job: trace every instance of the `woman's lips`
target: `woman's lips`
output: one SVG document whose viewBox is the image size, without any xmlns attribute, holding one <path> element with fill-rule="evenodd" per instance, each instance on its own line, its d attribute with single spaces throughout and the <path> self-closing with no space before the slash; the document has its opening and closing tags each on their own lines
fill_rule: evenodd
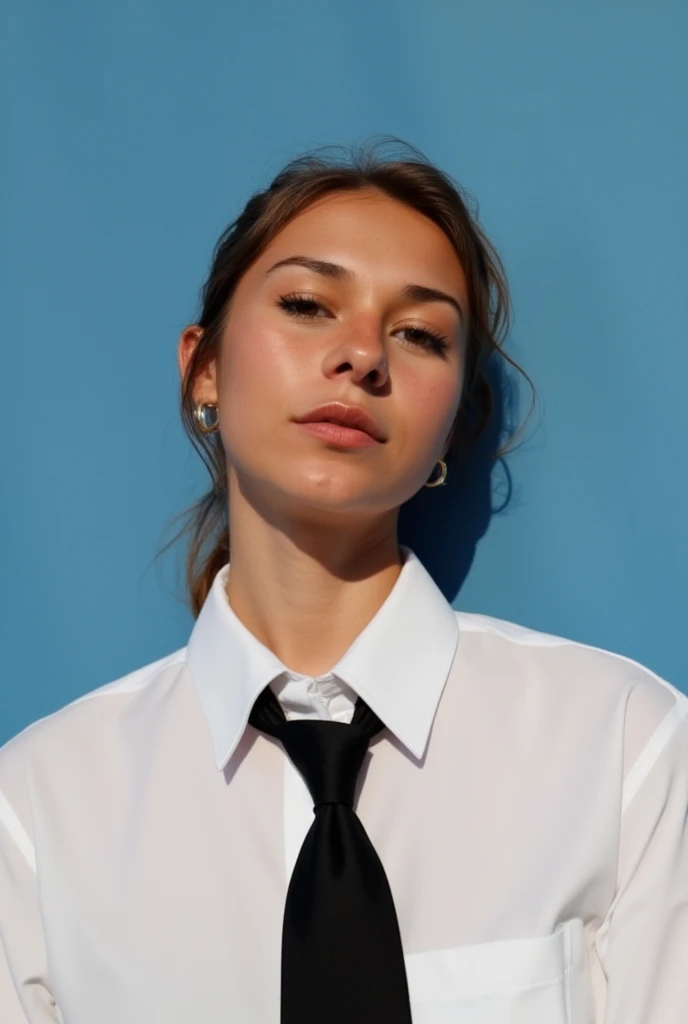
<svg viewBox="0 0 688 1024">
<path fill-rule="evenodd" d="M 298 426 L 312 435 L 330 443 L 345 447 L 365 447 L 376 446 L 382 443 L 369 434 L 361 430 L 343 426 L 339 424 L 323 421 L 299 423 Z"/>
</svg>

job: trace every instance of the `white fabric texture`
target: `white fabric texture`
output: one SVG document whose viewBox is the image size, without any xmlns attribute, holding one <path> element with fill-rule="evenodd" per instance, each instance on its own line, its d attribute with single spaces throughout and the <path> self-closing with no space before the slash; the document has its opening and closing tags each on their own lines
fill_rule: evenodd
<svg viewBox="0 0 688 1024">
<path fill-rule="evenodd" d="M 688 1019 L 688 697 L 632 659 L 494 618 L 453 610 L 413 551 L 403 546 L 404 566 L 387 600 L 331 672 L 315 680 L 291 671 L 240 622 L 226 599 L 227 564 L 219 571 L 185 647 L 89 693 L 24 729 L 0 749 L 0 1021 L 4 1024 L 222 1024 L 278 1024 L 281 926 L 288 879 L 314 811 L 305 784 L 277 741 L 246 724 L 260 689 L 271 684 L 290 718 L 305 716 L 349 722 L 359 693 L 386 724 L 371 744 L 357 788 L 356 809 L 384 864 L 398 911 L 415 1024 L 676 1024 Z M 332 991 L 347 983 L 332 964 Z"/>
</svg>

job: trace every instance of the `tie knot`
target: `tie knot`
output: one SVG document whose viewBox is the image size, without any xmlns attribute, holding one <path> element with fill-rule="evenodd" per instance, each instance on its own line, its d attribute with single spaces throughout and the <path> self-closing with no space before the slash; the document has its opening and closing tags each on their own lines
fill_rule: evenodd
<svg viewBox="0 0 688 1024">
<path fill-rule="evenodd" d="M 371 738 L 383 728 L 383 723 L 359 697 L 351 724 L 329 721 L 305 719 L 287 721 L 280 703 L 268 686 L 259 696 L 248 720 L 253 726 L 274 736 L 281 742 L 287 754 L 305 780 L 317 811 L 323 805 L 339 803 L 352 808 L 358 776 Z"/>
<path fill-rule="evenodd" d="M 356 782 L 371 738 L 357 726 L 337 722 L 314 720 L 297 720 L 283 724 L 278 735 L 287 754 L 304 778 L 314 803 L 314 811 L 324 805 L 338 803 L 353 807 Z"/>
</svg>

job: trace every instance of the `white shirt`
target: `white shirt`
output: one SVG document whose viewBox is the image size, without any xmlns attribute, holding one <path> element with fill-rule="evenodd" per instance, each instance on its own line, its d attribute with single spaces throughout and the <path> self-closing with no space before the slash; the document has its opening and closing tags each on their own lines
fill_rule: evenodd
<svg viewBox="0 0 688 1024">
<path fill-rule="evenodd" d="M 229 565 L 220 570 L 184 648 L 87 694 L 26 728 L 0 749 L 0 1021 L 4 1024 L 228 1024 L 278 1024 L 281 928 L 288 879 L 314 813 L 307 787 L 277 741 L 246 724 L 259 691 L 272 683 L 289 715 L 350 720 L 356 693 L 362 696 L 388 727 L 374 737 L 359 782 L 356 809 L 385 867 L 397 909 L 416 1024 L 682 1024 L 688 1017 L 688 697 L 631 659 L 495 618 L 453 610 L 412 550 L 402 548 L 406 562 L 390 596 L 330 673 L 316 680 L 291 672 L 235 617 L 224 592 Z M 332 991 L 347 983 L 332 963 Z"/>
</svg>

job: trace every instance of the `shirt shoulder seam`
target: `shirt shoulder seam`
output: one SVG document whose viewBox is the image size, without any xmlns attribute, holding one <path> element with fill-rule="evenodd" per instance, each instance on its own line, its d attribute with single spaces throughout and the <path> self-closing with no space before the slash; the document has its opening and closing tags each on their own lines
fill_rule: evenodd
<svg viewBox="0 0 688 1024">
<path fill-rule="evenodd" d="M 36 873 L 36 864 L 35 847 L 14 809 L 5 795 L 0 790 L 0 823 L 11 838 L 33 872 Z"/>
<path fill-rule="evenodd" d="M 622 796 L 621 817 L 623 817 L 629 806 L 664 751 L 683 722 L 688 720 L 688 701 L 677 701 L 673 708 L 669 711 L 650 737 L 635 761 L 624 781 L 622 789 Z"/>
<path fill-rule="evenodd" d="M 573 639 L 532 629 L 523 625 L 492 617 L 479 615 L 473 618 L 473 613 L 457 612 L 461 629 L 472 632 L 494 633 L 506 640 L 522 646 L 539 647 L 548 647 L 571 646 L 600 653 L 639 669 L 671 692 L 676 699 L 676 703 L 684 706 L 684 714 L 688 709 L 688 696 L 645 664 L 631 657 L 612 650 Z M 509 626 L 515 626 L 526 633 L 522 638 L 498 627 L 503 622 Z M 535 640 L 527 639 L 529 635 L 533 637 L 542 637 L 545 642 L 539 643 Z M 477 621 L 478 618 L 487 621 Z M 471 615 L 470 619 L 463 618 Z"/>
</svg>

